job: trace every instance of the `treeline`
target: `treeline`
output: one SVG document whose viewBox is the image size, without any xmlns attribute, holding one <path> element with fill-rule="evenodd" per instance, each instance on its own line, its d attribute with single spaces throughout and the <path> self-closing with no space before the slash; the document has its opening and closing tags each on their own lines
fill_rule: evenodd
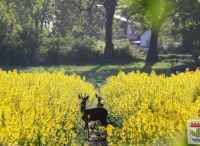
<svg viewBox="0 0 200 146">
<path fill-rule="evenodd" d="M 195 60 L 198 61 L 200 52 L 200 13 L 200 2 L 197 0 L 139 0 L 127 0 L 125 1 L 121 0 L 119 5 L 122 5 L 123 12 L 129 16 L 132 20 L 137 22 L 138 18 L 141 23 L 143 28 L 147 28 L 151 30 L 151 36 L 150 45 L 147 56 L 146 61 L 158 61 L 158 43 L 159 39 L 165 35 L 168 37 L 162 42 L 168 42 L 169 34 L 171 33 L 173 39 L 177 41 L 177 37 L 179 38 L 179 42 L 181 42 L 180 46 L 182 50 L 181 51 L 185 53 L 189 53 L 192 54 Z M 164 29 L 168 31 L 163 32 Z M 174 41 L 172 39 L 171 43 Z"/>
<path fill-rule="evenodd" d="M 88 49 L 95 49 L 98 44 L 99 40 L 103 40 L 103 28 L 97 28 L 95 20 L 99 19 L 103 19 L 101 15 L 98 14 L 95 6 L 98 2 L 96 1 L 64 0 L 17 0 L 13 1 L 1 0 L 0 5 L 0 64 L 15 65 L 34 65 L 44 63 L 44 64 L 59 63 L 63 63 L 67 60 L 72 59 L 78 59 L 76 53 L 79 54 L 81 48 L 85 49 L 81 52 L 87 54 Z M 98 38 L 91 37 L 94 33 L 98 34 Z M 88 59 L 86 55 L 85 59 Z"/>
<path fill-rule="evenodd" d="M 170 18 L 173 22 L 174 33 L 181 34 L 182 44 L 182 49 L 187 53 L 191 53 L 198 62 L 200 41 L 199 24 L 200 6 L 197 0 L 181 0 L 177 1 L 173 0 L 154 0 L 150 2 L 145 0 L 128 0 L 124 1 L 120 0 L 14 0 L 0 0 L 0 65 L 27 65 L 50 64 L 63 64 L 69 61 L 83 61 L 97 61 L 101 59 L 119 58 L 124 59 L 129 52 L 125 47 L 124 51 L 113 49 L 115 48 L 112 41 L 113 37 L 119 34 L 117 27 L 119 27 L 113 18 L 116 10 L 129 19 L 136 24 L 143 25 L 138 29 L 151 29 L 152 33 L 149 50 L 147 56 L 147 61 L 158 61 L 158 39 L 161 35 L 161 26 Z M 97 4 L 101 4 L 104 5 L 106 12 L 105 16 L 97 9 Z"/>
</svg>

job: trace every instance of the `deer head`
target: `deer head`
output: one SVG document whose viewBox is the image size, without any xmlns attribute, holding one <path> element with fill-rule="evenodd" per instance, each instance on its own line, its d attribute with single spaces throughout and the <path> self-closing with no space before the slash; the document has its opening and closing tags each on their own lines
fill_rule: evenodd
<svg viewBox="0 0 200 146">
<path fill-rule="evenodd" d="M 104 102 L 102 98 L 103 97 L 98 96 L 100 95 L 95 94 L 95 95 L 98 100 L 97 108 L 98 107 L 103 107 L 104 106 Z"/>
<path fill-rule="evenodd" d="M 84 113 L 86 109 L 86 103 L 89 98 L 89 94 L 88 96 L 84 95 L 86 96 L 79 95 L 79 99 L 81 99 L 82 100 L 81 105 L 81 113 Z"/>
</svg>

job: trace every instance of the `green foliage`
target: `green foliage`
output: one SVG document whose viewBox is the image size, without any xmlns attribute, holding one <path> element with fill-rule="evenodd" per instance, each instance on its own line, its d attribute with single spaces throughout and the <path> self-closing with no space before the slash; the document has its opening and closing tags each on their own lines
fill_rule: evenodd
<svg viewBox="0 0 200 146">
<path fill-rule="evenodd" d="M 116 58 L 124 60 L 131 60 L 132 59 L 131 50 L 131 44 L 127 41 L 123 41 L 125 42 L 121 42 L 117 44 L 116 43 L 115 56 Z"/>
<path fill-rule="evenodd" d="M 130 16 L 128 17 L 136 16 L 132 18 L 134 19 L 133 20 L 138 22 L 138 21 L 142 23 L 142 25 L 144 21 L 147 26 L 145 29 L 150 28 L 151 32 L 151 39 L 148 52 L 146 59 L 146 61 L 153 62 L 159 61 L 158 60 L 158 38 L 158 34 L 160 30 L 162 25 L 166 19 L 170 14 L 174 12 L 175 6 L 173 5 L 176 5 L 176 1 L 172 0 L 131 0 L 125 1 L 127 2 L 120 0 L 122 7 L 123 5 L 124 13 L 126 13 Z"/>
<path fill-rule="evenodd" d="M 198 62 L 198 57 L 200 54 L 200 40 L 199 42 L 200 35 L 199 30 L 200 32 L 200 26 L 199 28 L 200 22 L 199 18 L 200 16 L 200 2 L 199 4 L 197 0 L 183 0 L 183 4 L 180 8 L 180 10 L 174 18 L 174 21 L 177 27 L 175 28 L 182 34 L 183 38 L 183 46 L 184 51 L 189 53 L 192 54 L 196 62 Z"/>
<path fill-rule="evenodd" d="M 159 50 L 158 48 L 159 53 L 171 54 L 172 53 L 185 53 L 184 50 L 183 51 L 181 44 L 182 46 L 182 37 L 178 30 L 177 29 L 175 25 L 175 23 L 171 17 L 169 17 L 163 24 L 160 30 L 159 35 L 158 46 Z"/>
<path fill-rule="evenodd" d="M 84 59 L 88 59 L 87 52 L 90 53 L 88 56 L 92 56 L 93 59 L 97 57 L 102 51 L 102 42 L 92 39 L 86 39 L 80 44 L 81 40 L 73 41 L 74 36 L 76 38 L 82 36 L 86 34 L 90 35 L 95 34 L 99 37 L 103 38 L 102 33 L 102 27 L 98 28 L 96 21 L 100 21 L 102 19 L 100 13 L 99 15 L 96 9 L 96 0 L 92 1 L 92 2 L 88 0 L 81 2 L 78 0 L 73 1 L 57 0 L 59 1 L 51 0 L 37 0 L 33 1 L 29 0 L 21 0 L 11 1 L 1 0 L 0 3 L 0 30 L 0 64 L 13 65 L 36 65 L 39 63 L 52 64 L 63 63 L 67 60 L 78 59 L 78 57 Z M 77 48 L 72 51 L 73 47 Z M 79 54 L 82 50 L 83 54 Z M 77 42 L 77 45 L 74 44 Z"/>
<path fill-rule="evenodd" d="M 125 1 L 121 0 L 120 3 L 122 5 L 124 12 L 125 13 L 131 17 L 136 21 L 141 21 L 146 23 L 147 27 L 151 27 L 154 30 L 159 30 L 162 24 L 169 13 L 173 12 L 173 11 L 175 8 L 175 1 L 171 0 L 150 0 L 152 1 L 146 0 L 131 0 Z"/>
<path fill-rule="evenodd" d="M 71 51 L 72 46 L 72 42 L 73 38 L 71 36 L 61 37 L 57 37 L 53 36 L 51 37 L 44 37 L 43 41 L 39 48 L 38 47 L 36 55 L 37 53 L 38 60 L 47 64 L 56 64 L 63 63 L 69 58 L 67 58 L 72 50 Z"/>
<path fill-rule="evenodd" d="M 78 0 L 69 1 L 63 0 L 16 0 L 14 1 L 0 0 L 0 65 L 36 65 L 41 63 L 48 64 L 52 64 L 65 63 L 69 60 L 81 60 L 92 61 L 101 60 L 104 52 L 105 45 L 103 40 L 105 39 L 105 14 L 97 8 L 96 4 L 104 4 L 99 0 L 86 0 L 82 1 Z M 159 44 L 160 52 L 165 53 L 189 52 L 198 63 L 199 61 L 200 52 L 199 31 L 199 7 L 200 3 L 196 3 L 198 0 L 180 0 L 176 1 L 172 0 L 151 0 L 125 0 L 127 1 L 120 0 L 117 9 L 117 14 L 125 16 L 132 21 L 135 26 L 137 31 L 137 35 L 142 31 L 151 28 L 159 26 L 165 19 L 168 14 L 177 14 L 170 21 L 166 21 L 159 34 L 160 38 Z M 138 49 L 134 48 L 128 43 L 118 43 L 115 52 L 116 59 L 129 60 L 143 57 Z M 113 22 L 113 37 L 114 39 L 121 35 L 123 31 L 120 27 L 122 22 L 115 20 Z M 181 48 L 182 40 L 185 47 Z M 177 13 L 174 13 L 176 8 Z"/>
<path fill-rule="evenodd" d="M 53 36 L 49 37 L 45 35 L 42 39 L 41 45 L 36 49 L 37 62 L 38 60 L 40 63 L 49 64 L 64 64 L 68 61 L 95 61 L 100 60 L 100 58 L 103 53 L 104 46 L 104 42 L 96 39 L 92 37 L 86 36 L 78 38 L 74 38 L 70 35 L 69 35 L 65 37 Z"/>
<path fill-rule="evenodd" d="M 77 60 L 94 61 L 96 61 L 100 59 L 100 54 L 102 53 L 102 49 L 103 45 L 102 46 L 101 42 L 97 41 L 97 39 L 91 37 L 85 36 L 83 37 L 81 37 L 75 40 L 73 43 L 72 50 L 73 48 L 73 54 L 76 59 Z"/>
<path fill-rule="evenodd" d="M 142 53 L 139 52 L 140 48 L 136 48 L 131 45 L 129 41 L 124 41 L 120 42 L 116 44 L 115 45 L 115 56 L 117 59 L 124 60 L 142 60 Z"/>
</svg>

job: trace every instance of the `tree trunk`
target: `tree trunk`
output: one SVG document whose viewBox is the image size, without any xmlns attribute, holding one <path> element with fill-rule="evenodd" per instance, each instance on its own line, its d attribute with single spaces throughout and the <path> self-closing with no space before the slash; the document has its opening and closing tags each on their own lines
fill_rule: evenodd
<svg viewBox="0 0 200 146">
<path fill-rule="evenodd" d="M 153 29 L 152 28 L 151 33 L 150 48 L 149 48 L 146 60 L 148 62 L 157 62 L 158 60 L 158 51 L 157 47 L 158 37 L 158 30 Z"/>
<path fill-rule="evenodd" d="M 37 30 L 39 26 L 39 22 L 37 18 L 34 19 L 35 23 L 35 27 Z"/>
<path fill-rule="evenodd" d="M 182 47 L 185 53 L 189 53 L 190 51 L 190 45 L 191 47 L 190 43 L 190 39 L 188 33 L 188 31 L 184 31 L 182 35 L 183 37 Z"/>
<path fill-rule="evenodd" d="M 105 43 L 106 41 L 104 52 L 104 57 L 106 58 L 110 58 L 114 56 L 114 46 L 112 40 L 112 27 L 114 15 L 117 2 L 117 0 L 105 0 L 104 6 L 106 10 L 106 39 Z"/>
</svg>

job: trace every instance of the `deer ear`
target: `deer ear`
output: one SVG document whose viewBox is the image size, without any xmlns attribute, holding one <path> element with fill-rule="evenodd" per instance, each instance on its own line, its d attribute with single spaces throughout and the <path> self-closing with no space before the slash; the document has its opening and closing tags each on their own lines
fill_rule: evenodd
<svg viewBox="0 0 200 146">
<path fill-rule="evenodd" d="M 79 99 L 82 99 L 82 96 L 80 94 L 78 95 Z"/>
<path fill-rule="evenodd" d="M 86 98 L 87 101 L 89 98 L 89 94 Z"/>
<path fill-rule="evenodd" d="M 102 99 L 102 97 L 101 97 L 96 94 L 96 96 L 98 99 Z"/>
</svg>

